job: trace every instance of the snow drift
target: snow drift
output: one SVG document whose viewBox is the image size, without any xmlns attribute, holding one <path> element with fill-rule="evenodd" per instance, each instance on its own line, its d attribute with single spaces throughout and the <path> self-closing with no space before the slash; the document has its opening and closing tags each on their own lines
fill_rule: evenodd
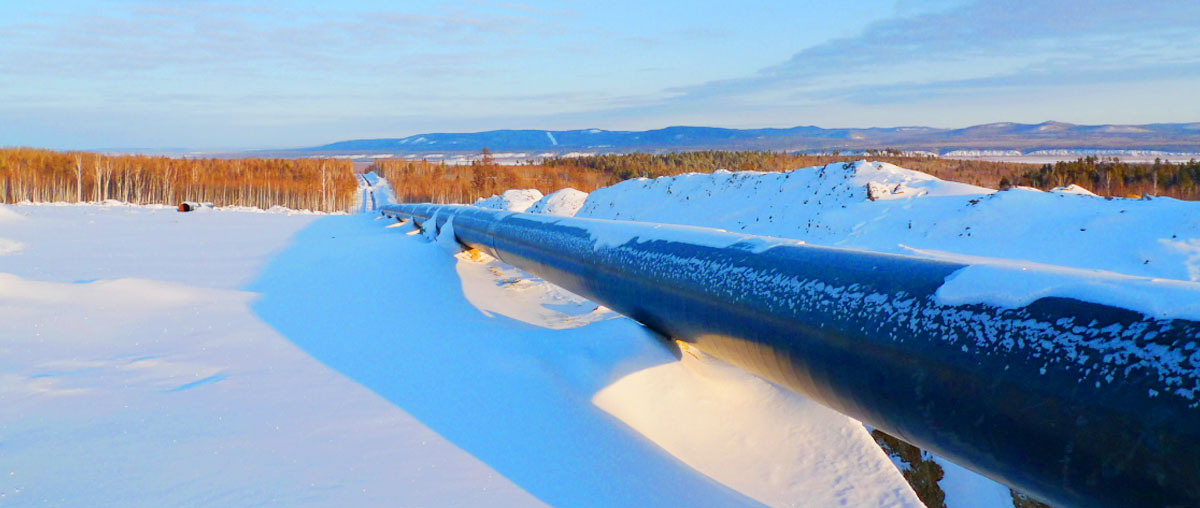
<svg viewBox="0 0 1200 508">
<path fill-rule="evenodd" d="M 559 216 L 574 216 L 585 203 L 588 194 L 572 188 L 564 188 L 543 197 L 528 208 L 525 212 Z"/>
<path fill-rule="evenodd" d="M 780 173 L 726 172 L 631 180 L 592 192 L 576 216 L 580 217 L 683 224 L 726 229 L 730 231 L 803 240 L 808 243 L 901 254 L 940 257 L 969 256 L 1015 260 L 1146 277 L 1200 281 L 1200 204 L 1166 198 L 1144 199 L 1105 199 L 1073 186 L 1046 192 L 1025 188 L 1000 191 L 937 179 L 933 176 L 884 163 L 863 161 L 827 165 Z"/>
<path fill-rule="evenodd" d="M 591 192 L 576 217 L 690 225 L 750 234 L 795 239 L 814 244 L 944 259 L 975 265 L 955 274 L 938 297 L 961 303 L 977 301 L 1002 306 L 1021 305 L 1045 295 L 1065 296 L 1133 308 L 1155 317 L 1195 318 L 1200 302 L 1172 298 L 1175 290 L 1194 296 L 1200 276 L 1200 204 L 1163 198 L 1105 199 L 1073 184 L 1045 192 L 1025 187 L 1002 191 L 952 182 L 885 163 L 860 161 L 807 168 L 783 173 L 728 172 L 630 180 Z M 1006 488 L 938 458 L 946 471 L 947 506 L 1012 506 Z M 641 420 L 650 409 L 626 410 L 637 403 L 613 402 L 599 396 L 596 402 L 699 469 L 705 468 L 702 452 L 681 445 L 677 436 Z M 1028 267 L 1054 271 L 1063 277 L 1032 280 L 1023 274 Z M 617 244 L 630 240 L 627 228 L 608 226 Z M 1126 294 L 1130 283 L 1139 291 Z M 1093 281 L 1081 286 L 1081 278 Z"/>
<path fill-rule="evenodd" d="M 505 191 L 499 195 L 494 195 L 488 198 L 482 198 L 476 201 L 473 205 L 485 208 L 521 212 L 525 211 L 535 203 L 543 198 L 543 194 L 539 191 L 535 189 L 514 189 Z"/>
</svg>

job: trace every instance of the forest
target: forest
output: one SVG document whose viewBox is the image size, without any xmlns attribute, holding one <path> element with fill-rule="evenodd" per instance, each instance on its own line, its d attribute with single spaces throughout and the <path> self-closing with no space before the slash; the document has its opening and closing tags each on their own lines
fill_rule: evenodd
<svg viewBox="0 0 1200 508">
<path fill-rule="evenodd" d="M 1005 188 L 1012 184 L 1043 188 L 1050 188 L 1070 184 L 1080 185 L 1099 195 L 1122 197 L 1137 197 L 1143 195 L 1166 196 L 1190 200 L 1200 199 L 1200 189 L 1196 188 L 1200 180 L 1200 161 L 1192 160 L 1182 164 L 1171 164 L 1156 158 L 1155 163 L 1129 164 L 1114 158 L 1099 158 L 1090 156 L 1072 161 L 1064 161 L 1028 170 L 1014 179 L 1000 182 L 999 188 Z"/>
<path fill-rule="evenodd" d="M 355 202 L 357 185 L 351 162 L 331 159 L 189 159 L 128 155 L 111 156 L 84 152 L 60 152 L 40 149 L 12 148 L 0 150 L 0 203 L 37 202 L 99 202 L 111 200 L 137 204 L 164 204 L 173 206 L 185 201 L 210 202 L 217 206 L 239 205 L 266 209 L 277 205 L 289 208 L 331 212 L 348 210 Z"/>
<path fill-rule="evenodd" d="M 773 172 L 866 158 L 890 163 L 948 180 L 1001 189 L 1026 185 L 1045 190 L 1074 183 L 1103 196 L 1139 197 L 1145 194 L 1192 200 L 1200 199 L 1200 162 L 1175 163 L 1127 163 L 1114 158 L 1088 157 L 1045 165 L 948 159 L 880 151 L 863 156 L 790 154 L 781 152 L 741 151 L 702 151 L 656 154 L 641 153 L 546 159 L 515 165 L 500 165 L 485 151 L 469 165 L 448 165 L 440 162 L 380 159 L 367 168 L 390 180 L 401 202 L 469 203 L 514 188 L 535 188 L 546 194 L 568 186 L 586 192 L 631 178 L 668 176 L 691 172 L 707 173 L 721 169 Z M 351 161 L 330 159 L 194 159 L 128 155 L 108 155 L 23 148 L 0 149 L 0 203 L 37 202 L 99 202 L 111 199 L 127 203 L 176 205 L 184 201 L 211 202 L 218 206 L 237 205 L 265 208 L 275 206 L 331 212 L 349 210 L 355 203 L 357 186 Z"/>
<path fill-rule="evenodd" d="M 831 163 L 866 159 L 886 162 L 948 180 L 999 189 L 1019 185 L 1048 190 L 1055 187 L 1076 184 L 1103 196 L 1136 197 L 1147 194 L 1193 200 L 1200 199 L 1200 162 L 1139 164 L 1092 157 L 1050 165 L 953 159 L 907 155 L 888 150 L 862 155 L 809 155 L 754 151 L 703 151 L 657 154 L 642 153 L 546 159 L 517 165 L 497 165 L 486 151 L 470 165 L 446 165 L 437 162 L 385 159 L 376 161 L 371 168 L 392 182 L 399 200 L 407 202 L 466 203 L 514 188 L 535 188 L 546 194 L 567 186 L 586 192 L 631 178 L 668 176 L 691 172 L 709 173 L 719 169 L 776 172 Z"/>
</svg>

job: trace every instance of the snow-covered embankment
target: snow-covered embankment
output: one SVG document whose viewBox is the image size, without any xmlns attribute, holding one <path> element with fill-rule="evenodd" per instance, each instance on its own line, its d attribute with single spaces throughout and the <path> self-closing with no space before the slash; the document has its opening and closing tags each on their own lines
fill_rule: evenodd
<svg viewBox="0 0 1200 508">
<path fill-rule="evenodd" d="M 1106 271 L 1129 275 L 1189 281 L 1200 280 L 1200 204 L 1166 198 L 1143 200 L 1100 198 L 1074 186 L 1047 192 L 1021 187 L 1002 192 L 949 181 L 884 163 L 858 162 L 803 169 L 784 173 L 724 172 L 628 181 L 592 192 L 576 217 L 684 224 L 802 240 L 808 243 L 892 253 L 938 257 L 968 256 L 1028 261 L 1048 265 Z"/>
<path fill-rule="evenodd" d="M 722 172 L 628 181 L 593 192 L 575 216 L 690 225 L 802 240 L 809 243 L 952 260 L 974 265 L 955 274 L 937 295 L 946 304 L 980 302 L 1007 307 L 1021 306 L 1044 296 L 1064 296 L 1140 310 L 1150 317 L 1198 318 L 1200 303 L 1194 297 L 1200 272 L 1200 212 L 1196 204 L 1169 199 L 1103 199 L 1075 186 L 1045 192 L 1023 187 L 1002 192 L 940 179 L 887 164 L 861 162 L 812 168 L 783 173 Z M 1007 489 L 943 461 L 946 477 L 942 484 L 949 506 L 1012 506 Z M 614 413 L 687 462 L 674 426 L 662 424 L 662 417 L 645 418 L 649 405 L 638 411 L 617 408 Z M 653 385 L 642 378 L 640 386 Z"/>
</svg>

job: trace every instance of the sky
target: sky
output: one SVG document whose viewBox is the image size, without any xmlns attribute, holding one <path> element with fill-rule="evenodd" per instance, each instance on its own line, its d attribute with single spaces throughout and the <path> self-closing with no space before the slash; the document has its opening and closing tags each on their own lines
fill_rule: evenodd
<svg viewBox="0 0 1200 508">
<path fill-rule="evenodd" d="M 143 148 L 233 149 L 302 147 L 349 139 L 398 137 L 427 132 L 470 132 L 503 128 L 643 130 L 678 125 L 733 127 L 883 127 L 913 125 L 956 127 L 1003 121 L 1034 123 L 1050 120 L 1090 124 L 1200 122 L 1200 2 L 1185 0 L 860 0 L 855 2 L 690 0 L 686 1 L 382 1 L 59 0 L 54 2 L 5 2 L 0 20 L 0 146 L 33 146 L 60 149 Z"/>
</svg>

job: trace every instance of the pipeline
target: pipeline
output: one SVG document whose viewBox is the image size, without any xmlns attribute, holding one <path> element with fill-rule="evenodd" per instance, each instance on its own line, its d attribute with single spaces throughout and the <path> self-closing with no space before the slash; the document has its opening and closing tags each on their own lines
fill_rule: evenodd
<svg viewBox="0 0 1200 508">
<path fill-rule="evenodd" d="M 449 223 L 458 241 L 621 313 L 666 336 L 694 344 L 702 350 L 840 412 L 1056 506 L 1143 507 L 1200 507 L 1200 321 L 1160 316 L 1066 297 L 1048 296 L 1014 309 L 983 303 L 946 303 L 937 291 L 968 264 L 810 245 L 799 241 L 731 233 L 707 228 L 535 215 L 452 205 L 403 204 L 383 207 L 383 215 L 442 230 Z M 1200 293 L 1184 283 L 1184 297 L 1200 301 Z"/>
</svg>

